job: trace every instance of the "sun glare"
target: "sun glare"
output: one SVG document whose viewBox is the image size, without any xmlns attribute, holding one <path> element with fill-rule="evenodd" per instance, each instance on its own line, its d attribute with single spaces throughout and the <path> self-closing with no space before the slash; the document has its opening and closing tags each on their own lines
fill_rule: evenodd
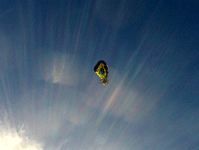
<svg viewBox="0 0 199 150">
<path fill-rule="evenodd" d="M 8 126 L 2 125 L 0 125 L 0 150 L 42 150 L 41 145 L 37 143 L 36 142 L 29 139 L 23 135 L 19 134 L 19 133 L 12 129 Z"/>
</svg>

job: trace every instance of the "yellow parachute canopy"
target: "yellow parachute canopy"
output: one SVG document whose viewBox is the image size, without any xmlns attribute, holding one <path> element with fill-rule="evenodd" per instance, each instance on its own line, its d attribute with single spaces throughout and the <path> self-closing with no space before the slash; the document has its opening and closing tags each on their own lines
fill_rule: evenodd
<svg viewBox="0 0 199 150">
<path fill-rule="evenodd" d="M 108 77 L 108 67 L 104 61 L 102 60 L 100 60 L 96 65 L 94 68 L 94 72 L 102 79 L 104 79 Z"/>
</svg>

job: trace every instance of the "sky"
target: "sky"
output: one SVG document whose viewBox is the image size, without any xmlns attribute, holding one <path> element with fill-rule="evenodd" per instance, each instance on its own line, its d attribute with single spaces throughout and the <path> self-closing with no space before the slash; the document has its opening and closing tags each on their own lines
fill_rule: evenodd
<svg viewBox="0 0 199 150">
<path fill-rule="evenodd" d="M 81 0 L 0 0 L 0 7 L 0 141 L 0 149 L 5 150 L 137 150 L 199 150 L 199 43 L 199 1 L 195 0 L 190 1 L 186 0 Z M 109 68 L 109 84 L 105 86 L 99 83 L 99 78 L 94 71 L 94 67 L 99 60 L 104 60 Z"/>
</svg>

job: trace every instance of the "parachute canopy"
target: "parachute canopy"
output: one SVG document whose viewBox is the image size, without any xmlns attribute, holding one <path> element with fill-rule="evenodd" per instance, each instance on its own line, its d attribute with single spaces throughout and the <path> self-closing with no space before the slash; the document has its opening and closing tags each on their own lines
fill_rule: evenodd
<svg viewBox="0 0 199 150">
<path fill-rule="evenodd" d="M 94 68 L 94 72 L 102 79 L 107 79 L 108 75 L 108 67 L 105 61 L 101 60 L 96 64 L 96 66 Z"/>
</svg>

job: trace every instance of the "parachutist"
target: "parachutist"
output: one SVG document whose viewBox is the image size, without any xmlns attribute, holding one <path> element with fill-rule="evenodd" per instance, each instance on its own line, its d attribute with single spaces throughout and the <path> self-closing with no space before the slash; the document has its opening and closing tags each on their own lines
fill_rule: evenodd
<svg viewBox="0 0 199 150">
<path fill-rule="evenodd" d="M 103 82 L 103 85 L 107 85 L 109 83 L 109 79 L 108 81 L 105 77 L 103 80 L 102 78 L 99 82 L 101 85 Z"/>
</svg>

